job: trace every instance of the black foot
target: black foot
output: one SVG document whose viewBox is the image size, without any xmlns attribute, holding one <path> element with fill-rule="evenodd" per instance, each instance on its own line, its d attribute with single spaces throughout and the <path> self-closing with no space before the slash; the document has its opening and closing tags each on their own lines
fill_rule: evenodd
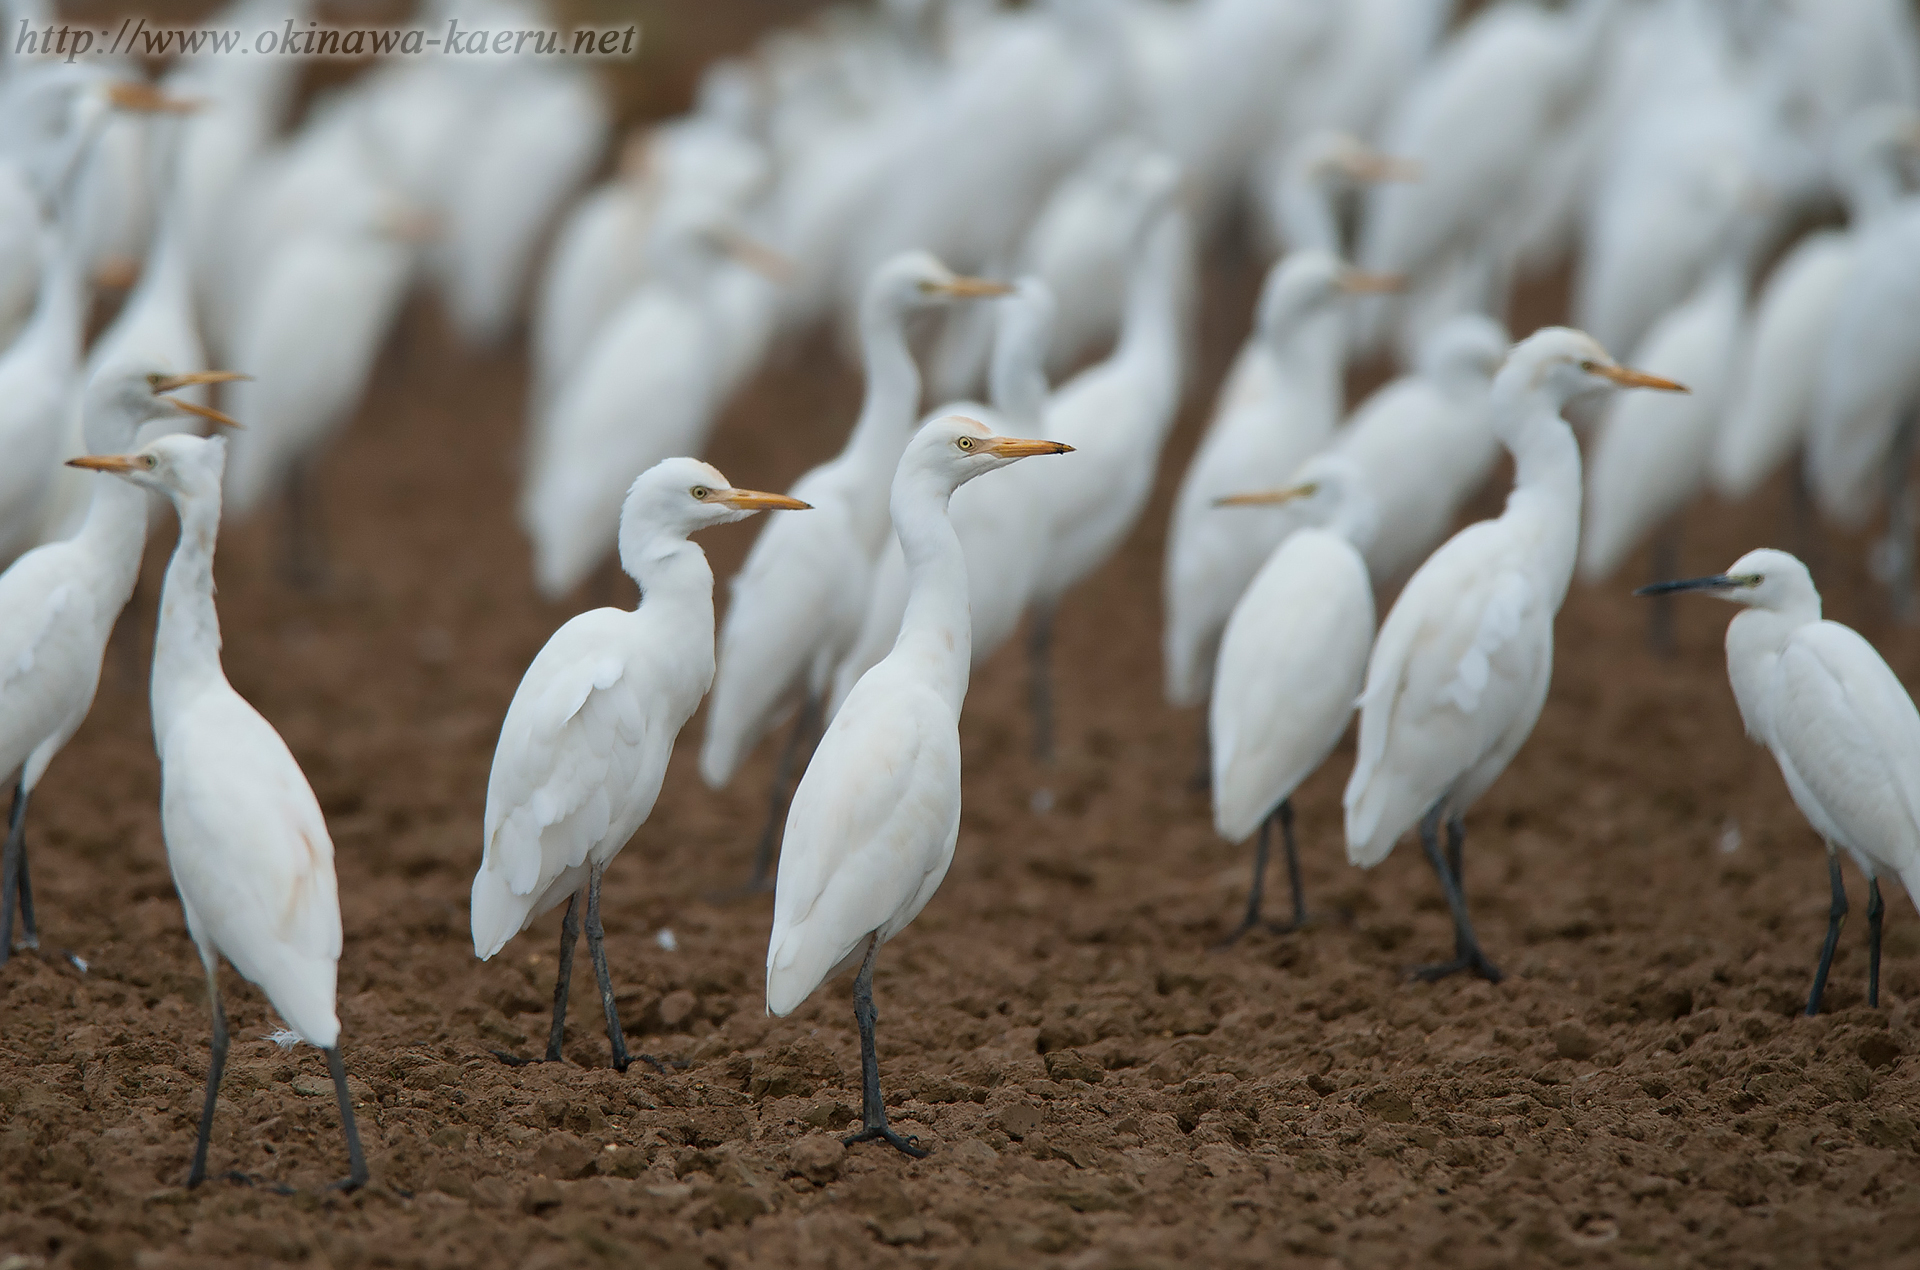
<svg viewBox="0 0 1920 1270">
<path fill-rule="evenodd" d="M 624 1074 L 635 1061 L 644 1062 L 660 1074 L 667 1075 L 675 1068 L 684 1069 L 689 1065 L 688 1060 L 672 1060 L 664 1061 L 651 1055 L 642 1053 L 632 1055 L 624 1061 L 615 1059 L 613 1066 L 616 1071 Z"/>
<path fill-rule="evenodd" d="M 295 1189 L 282 1183 L 272 1182 L 257 1175 L 248 1174 L 235 1170 L 218 1175 L 216 1180 L 225 1181 L 253 1188 L 263 1189 L 278 1195 L 293 1195 L 297 1193 Z"/>
<path fill-rule="evenodd" d="M 1476 952 L 1469 955 L 1457 957 L 1449 961 L 1413 967 L 1408 973 L 1410 977 L 1426 982 L 1434 982 L 1457 973 L 1470 972 L 1492 983 L 1500 983 L 1504 977 L 1502 972 L 1482 954 Z"/>
<path fill-rule="evenodd" d="M 548 1062 L 558 1062 L 563 1060 L 556 1058 L 524 1058 L 498 1050 L 489 1050 L 490 1053 L 505 1065 L 518 1068 Z"/>
<path fill-rule="evenodd" d="M 345 1194 L 350 1194 L 362 1188 L 369 1180 L 365 1177 L 349 1176 L 329 1184 L 325 1189 L 331 1192 L 339 1192 Z"/>
<path fill-rule="evenodd" d="M 851 1146 L 863 1142 L 877 1140 L 886 1142 L 905 1155 L 917 1159 L 926 1158 L 930 1151 L 916 1146 L 918 1138 L 911 1135 L 903 1137 L 885 1125 L 873 1125 L 842 1139 L 843 1146 Z"/>
</svg>

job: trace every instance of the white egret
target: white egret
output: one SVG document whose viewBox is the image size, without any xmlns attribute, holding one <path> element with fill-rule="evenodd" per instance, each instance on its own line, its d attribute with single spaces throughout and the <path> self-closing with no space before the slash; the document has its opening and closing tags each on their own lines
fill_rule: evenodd
<svg viewBox="0 0 1920 1270">
<path fill-rule="evenodd" d="M 700 201 L 655 218 L 648 252 L 652 276 L 622 302 L 594 336 L 574 375 L 558 389 L 544 420 L 531 430 L 529 461 L 520 501 L 520 518 L 533 543 L 535 584 L 546 598 L 558 598 L 582 582 L 616 544 L 614 528 L 627 484 L 621 473 L 643 470 L 665 457 L 701 451 L 739 359 L 725 312 L 716 304 L 715 270 L 720 256 L 740 249 L 722 212 Z"/>
<path fill-rule="evenodd" d="M 326 1056 L 346 1137 L 351 1172 L 335 1186 L 352 1190 L 368 1181 L 341 1053 L 335 1002 L 342 933 L 331 842 L 323 814 L 302 771 L 275 729 L 228 684 L 220 660 L 221 637 L 214 597 L 213 559 L 219 519 L 224 439 L 171 434 L 131 454 L 86 456 L 70 461 L 76 466 L 107 472 L 172 500 L 182 525 L 163 588 L 153 662 L 152 714 L 162 779 L 161 816 L 170 870 L 206 974 L 213 1017 L 212 1057 L 188 1187 L 205 1180 L 209 1136 L 229 1040 L 216 969 L 222 954 L 241 975 L 261 988 L 284 1021 Z"/>
<path fill-rule="evenodd" d="M 0 569 L 39 540 L 43 507 L 63 453 L 70 390 L 78 368 L 88 297 L 83 265 L 69 241 L 52 225 L 42 231 L 39 298 L 27 327 L 0 354 L 0 452 L 8 457 L 0 467 Z"/>
<path fill-rule="evenodd" d="M 1748 216 L 1723 244 L 1719 263 L 1686 301 L 1657 320 L 1633 355 L 1636 364 L 1653 373 L 1689 385 L 1688 395 L 1630 395 L 1610 402 L 1602 415 L 1589 459 L 1580 570 L 1588 582 L 1611 576 L 1644 538 L 1657 532 L 1656 556 L 1670 558 L 1677 549 L 1678 516 L 1707 482 L 1715 436 L 1724 414 L 1745 325 L 1749 267 L 1760 244 L 1758 219 Z M 1670 646 L 1665 607 L 1656 607 L 1649 638 L 1657 651 Z"/>
<path fill-rule="evenodd" d="M 1357 761 L 1344 795 L 1348 859 L 1362 868 L 1381 863 L 1404 832 L 1416 825 L 1453 917 L 1456 957 L 1415 972 L 1427 980 L 1464 970 L 1498 982 L 1500 972 L 1478 946 L 1467 910 L 1463 884 L 1464 813 L 1508 765 L 1533 728 L 1546 698 L 1553 651 L 1553 623 L 1575 565 L 1580 523 L 1581 469 L 1578 447 L 1560 412 L 1573 398 L 1612 386 L 1683 390 L 1675 383 L 1618 365 L 1589 335 L 1564 328 L 1544 328 L 1516 346 L 1493 382 L 1489 407 L 1494 429 L 1516 460 L 1515 483 L 1501 517 L 1459 531 L 1414 573 L 1379 630 L 1359 703 L 1361 715 Z M 1450 841 L 1443 857 L 1438 834 L 1444 821 Z"/>
<path fill-rule="evenodd" d="M 1457 315 L 1438 326 L 1423 344 L 1415 373 L 1391 382 L 1361 404 L 1327 444 L 1329 449 L 1357 463 L 1373 496 L 1379 526 L 1368 543 L 1360 546 L 1376 586 L 1386 588 L 1408 575 L 1449 532 L 1462 506 L 1485 482 L 1500 449 L 1487 416 L 1488 388 L 1510 345 L 1505 329 L 1488 317 L 1470 313 Z"/>
<path fill-rule="evenodd" d="M 1363 554 L 1378 521 L 1375 500 L 1357 463 L 1336 453 L 1324 453 L 1308 461 L 1288 488 L 1223 497 L 1221 515 L 1232 516 L 1234 507 L 1293 503 L 1305 524 L 1282 539 L 1236 603 L 1222 636 L 1209 713 L 1214 823 L 1219 836 L 1238 844 L 1259 831 L 1246 913 L 1224 942 L 1231 943 L 1259 923 L 1272 825 L 1279 825 L 1292 897 L 1292 918 L 1279 929 L 1298 929 L 1308 920 L 1295 842 L 1291 795 L 1327 758 L 1345 731 L 1363 681 L 1375 626 L 1375 606 Z"/>
<path fill-rule="evenodd" d="M 676 736 L 710 686 L 714 670 L 712 573 L 703 551 L 687 539 L 697 530 L 742 520 L 761 509 L 808 507 L 793 497 L 732 488 L 719 471 L 695 458 L 669 458 L 634 479 L 619 514 L 620 565 L 640 586 L 642 601 L 633 611 L 601 607 L 576 616 L 556 631 L 526 671 L 503 723 L 489 779 L 481 861 L 470 895 L 474 953 L 486 961 L 534 920 L 566 899 L 547 1061 L 560 1061 L 572 964 L 584 892 L 586 932 L 616 1070 L 624 1072 L 632 1062 L 619 1021 L 603 944 L 600 899 L 603 872 L 649 815 L 658 796 Z"/>
<path fill-rule="evenodd" d="M 1223 518 L 1213 504 L 1220 496 L 1286 482 L 1306 458 L 1324 446 L 1338 419 L 1343 391 L 1339 297 L 1395 286 L 1395 280 L 1350 269 L 1329 253 L 1313 250 L 1291 253 L 1269 271 L 1249 345 L 1257 344 L 1272 361 L 1267 374 L 1242 378 L 1239 394 L 1225 394 L 1180 484 L 1168 538 L 1164 578 L 1166 618 L 1164 645 L 1167 699 L 1176 706 L 1196 706 L 1206 701 L 1221 629 L 1243 589 L 1290 524 L 1289 513 L 1276 507 Z"/>
<path fill-rule="evenodd" d="M 1782 551 L 1761 549 L 1744 554 L 1725 574 L 1643 586 L 1639 596 L 1700 590 L 1745 607 L 1730 623 L 1726 635 L 1728 674 L 1748 737 L 1771 750 L 1796 804 L 1827 846 L 1832 901 L 1828 928 L 1805 1011 L 1817 1014 L 1848 905 L 1838 857 L 1840 848 L 1849 853 L 1869 880 L 1869 1007 L 1877 1007 L 1883 910 L 1878 878 L 1883 872 L 1898 875 L 1911 898 L 1920 899 L 1920 715 L 1906 689 L 1871 644 L 1849 627 L 1821 617 L 1821 598 L 1804 563 Z"/>
<path fill-rule="evenodd" d="M 925 252 L 908 252 L 882 266 L 870 280 L 861 315 L 866 394 L 860 415 L 841 453 L 802 476 L 791 492 L 817 509 L 814 515 L 769 521 L 733 580 L 701 754 L 701 774 L 712 789 L 726 786 L 746 755 L 768 731 L 797 709 L 799 717 L 778 767 L 749 888 L 764 886 L 788 772 L 803 735 L 812 732 L 835 668 L 859 633 L 874 569 L 888 532 L 887 482 L 909 440 L 920 393 L 919 372 L 903 331 L 907 314 L 930 305 L 1005 294 L 1006 285 L 957 275 Z"/>
<path fill-rule="evenodd" d="M 1180 406 L 1192 320 L 1194 252 L 1192 232 L 1186 213 L 1169 207 L 1174 187 L 1168 184 L 1156 215 L 1147 221 L 1129 274 L 1127 308 L 1120 339 L 1112 355 L 1061 385 L 1049 400 L 1045 424 L 1048 433 L 1078 450 L 1081 457 L 1036 497 L 1042 512 L 1029 613 L 1030 696 L 1036 757 L 1048 762 L 1054 753 L 1050 658 L 1053 615 L 1065 595 L 1118 552 L 1146 508 L 1164 445 Z"/>
<path fill-rule="evenodd" d="M 1280 156 L 1271 179 L 1263 182 L 1266 234 L 1285 251 L 1318 250 L 1344 257 L 1342 225 L 1343 197 L 1367 185 L 1388 181 L 1410 181 L 1419 179 L 1419 166 L 1375 151 L 1348 133 L 1323 128 L 1299 138 Z"/>
<path fill-rule="evenodd" d="M 15 777 L 13 804 L 0 872 L 0 965 L 10 954 L 13 911 L 17 894 L 28 947 L 37 945 L 25 840 L 25 822 L 30 796 L 48 766 L 84 720 L 92 704 L 108 639 L 137 579 L 148 522 L 146 497 L 118 481 L 96 481 L 85 518 L 75 536 L 28 551 L 0 575 L 0 778 Z M 134 446 L 143 424 L 192 414 L 231 424 L 225 416 L 170 395 L 192 385 L 233 379 L 227 371 L 170 377 L 148 367 L 114 370 L 91 382 L 84 397 L 88 442 L 94 454 L 115 454 Z"/>
<path fill-rule="evenodd" d="M 892 483 L 889 508 L 909 563 L 910 597 L 894 651 L 862 677 L 824 734 L 795 791 L 781 852 L 767 959 L 766 1008 L 772 1015 L 787 1016 L 824 982 L 857 963 L 855 1014 L 861 1037 L 864 1127 L 844 1141 L 882 1140 L 913 1157 L 926 1152 L 888 1127 L 874 1039 L 873 968 L 878 946 L 898 934 L 928 902 L 951 862 L 961 819 L 961 766 L 958 720 L 969 678 L 971 620 L 968 610 L 966 563 L 947 516 L 948 499 L 962 483 L 1025 456 L 1067 452 L 1062 443 L 1000 437 L 978 422 L 956 416 L 929 422 L 909 441 Z"/>
<path fill-rule="evenodd" d="M 1046 492 L 1038 484 L 1023 479 L 1046 468 L 1024 467 L 992 482 L 964 484 L 951 498 L 950 517 L 967 562 L 973 663 L 977 668 L 1014 634 L 1033 594 L 1037 557 L 1044 538 Z M 1016 282 L 1013 294 L 994 303 L 998 319 L 991 371 L 990 409 L 973 402 L 951 403 L 930 417 L 964 412 L 1004 434 L 1043 431 L 1049 392 L 1044 369 L 1054 309 L 1049 289 L 1038 278 L 1026 277 Z M 824 717 L 831 718 L 859 678 L 889 652 L 897 637 L 908 594 L 907 568 L 898 538 L 890 532 L 876 568 L 859 634 L 836 669 Z"/>
</svg>

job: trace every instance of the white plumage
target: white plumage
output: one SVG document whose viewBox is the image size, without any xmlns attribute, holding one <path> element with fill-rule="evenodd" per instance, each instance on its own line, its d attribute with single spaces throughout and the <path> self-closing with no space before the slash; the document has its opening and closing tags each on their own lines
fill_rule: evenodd
<svg viewBox="0 0 1920 1270">
<path fill-rule="evenodd" d="M 1726 637 L 1728 673 L 1748 736 L 1772 751 L 1797 806 L 1828 847 L 1833 901 L 1827 937 L 1805 1012 L 1817 1014 L 1847 901 L 1835 853 L 1844 848 L 1869 879 L 1870 958 L 1868 1004 L 1877 1007 L 1882 907 L 1877 878 L 1888 872 L 1899 877 L 1911 898 L 1920 899 L 1920 715 L 1903 685 L 1873 647 L 1851 628 L 1821 618 L 1821 599 L 1803 562 L 1783 552 L 1763 548 L 1742 556 L 1726 573 L 1642 588 L 1641 595 L 1700 589 L 1745 607 L 1729 625 Z"/>
<path fill-rule="evenodd" d="M 589 894 L 588 932 L 596 968 L 606 985 L 598 918 L 599 876 L 653 810 L 677 734 L 713 681 L 712 575 L 703 551 L 687 539 L 695 530 L 739 520 L 762 508 L 805 508 L 798 499 L 732 488 L 716 469 L 695 459 L 671 457 L 635 478 L 622 507 L 619 529 L 622 568 L 641 586 L 642 602 L 632 611 L 601 607 L 574 617 L 557 631 L 528 668 L 503 723 L 490 774 L 483 832 L 483 861 L 472 886 L 471 923 L 475 955 L 487 960 L 539 915 L 584 891 Z M 624 1071 L 628 1059 L 608 997 L 608 1024 L 617 1066 Z M 558 997 L 550 1058 L 558 1058 L 565 995 Z M 570 907 L 561 961 L 564 975 L 576 931 Z"/>
<path fill-rule="evenodd" d="M 1377 865 L 1416 822 L 1455 919 L 1457 957 L 1423 971 L 1429 978 L 1466 969 L 1496 981 L 1500 973 L 1478 948 L 1467 913 L 1458 858 L 1465 812 L 1503 771 L 1530 733 L 1547 696 L 1553 652 L 1553 622 L 1571 577 L 1579 534 L 1580 458 L 1573 436 L 1559 412 L 1571 398 L 1612 384 L 1666 388 L 1677 385 L 1617 366 L 1590 336 L 1563 328 L 1544 328 L 1516 347 L 1493 382 L 1490 405 L 1493 427 L 1516 461 L 1515 485 L 1501 517 L 1462 529 L 1414 573 L 1379 630 L 1360 701 L 1361 719 L 1356 764 L 1344 794 L 1348 859 L 1362 867 Z M 1441 856 L 1437 830 L 1444 818 L 1453 842 L 1451 863 Z"/>
<path fill-rule="evenodd" d="M 890 513 L 907 557 L 911 595 L 894 650 L 860 679 L 825 733 L 799 784 L 787 819 L 767 960 L 766 1002 L 769 1013 L 787 1015 L 828 978 L 864 958 L 855 993 L 864 1061 L 863 1131 L 848 1141 L 879 1137 L 912 1154 L 924 1154 L 887 1128 L 873 1038 L 872 967 L 876 948 L 904 928 L 930 899 L 951 862 L 960 820 L 960 755 L 958 720 L 969 677 L 971 619 L 968 610 L 965 559 L 946 515 L 949 496 L 964 482 L 1024 456 L 1066 451 L 1064 444 L 999 437 L 975 421 L 955 416 L 925 424 L 903 452 L 890 496 Z"/>
</svg>

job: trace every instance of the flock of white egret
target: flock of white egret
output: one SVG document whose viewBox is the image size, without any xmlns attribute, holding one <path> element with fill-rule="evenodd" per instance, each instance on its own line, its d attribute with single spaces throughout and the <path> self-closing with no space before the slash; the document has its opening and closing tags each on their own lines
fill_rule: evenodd
<svg viewBox="0 0 1920 1270">
<path fill-rule="evenodd" d="M 1164 560 L 1164 689 L 1171 705 L 1208 708 L 1204 749 L 1218 834 L 1258 844 L 1242 933 L 1258 924 L 1273 830 L 1283 839 L 1295 928 L 1306 922 L 1290 798 L 1360 716 L 1344 811 L 1348 860 L 1370 868 L 1415 830 L 1453 917 L 1455 955 L 1415 974 L 1501 976 L 1475 936 L 1466 900 L 1465 817 L 1527 741 L 1549 692 L 1556 616 L 1574 575 L 1612 576 L 1703 492 L 1746 498 L 1783 466 L 1817 511 L 1847 527 L 1886 513 L 1877 563 L 1898 607 L 1912 606 L 1914 516 L 1907 484 L 1920 399 L 1920 33 L 1898 0 L 1418 0 L 889 0 L 830 11 L 706 72 L 693 112 L 628 140 L 605 183 L 580 191 L 607 151 L 611 110 L 585 68 L 531 57 L 397 59 L 314 99 L 290 129 L 300 63 L 291 58 L 188 57 L 150 84 L 135 63 L 7 57 L 0 70 L 0 767 L 16 784 L 1 873 L 0 960 L 37 939 L 25 830 L 34 785 L 89 711 L 109 633 L 132 591 L 156 493 L 181 522 L 160 602 L 151 691 L 167 857 L 212 994 L 214 1049 L 190 1182 L 200 1182 L 228 1037 L 214 970 L 223 955 L 331 1065 L 356 1185 L 365 1180 L 334 1012 L 341 929 L 329 830 L 296 760 L 223 675 L 211 563 L 221 518 L 286 498 L 288 580 L 310 586 L 326 569 L 311 485 L 315 462 L 355 409 L 408 289 L 427 276 L 472 347 L 511 339 L 527 300 L 532 363 L 520 511 L 540 592 L 569 595 L 614 552 L 643 599 L 567 621 L 528 668 L 499 732 L 470 907 L 475 954 L 488 959 L 544 912 L 566 903 L 548 1060 L 559 1059 L 573 952 L 583 918 L 616 1068 L 633 1060 L 618 1018 L 599 911 L 602 873 L 653 810 L 679 730 L 707 699 L 699 772 L 715 788 L 786 729 L 749 890 L 774 882 L 765 1007 L 782 1016 L 853 967 L 866 1138 L 924 1153 L 887 1125 L 875 1046 L 874 957 L 932 898 L 953 858 L 961 814 L 960 718 L 971 671 L 1027 623 L 1035 762 L 1052 757 L 1051 616 L 1066 594 L 1122 549 L 1144 513 L 1190 375 L 1198 246 L 1231 225 L 1272 260 L 1250 329 L 1177 492 Z M 1716 575 L 1642 589 L 1707 591 L 1746 606 L 1727 630 L 1728 671 L 1749 735 L 1768 747 L 1831 859 L 1832 921 L 1806 1010 L 1817 1012 L 1846 904 L 1840 849 L 1869 876 L 1870 1003 L 1877 1003 L 1883 872 L 1920 894 L 1920 712 L 1868 642 L 1828 620 L 1802 563 L 1763 549 Z M 866 396 L 843 444 L 782 495 L 737 488 L 698 455 L 721 408 L 781 339 L 828 322 L 863 366 Z M 1574 322 L 1512 342 L 1500 322 L 1517 278 L 1570 265 Z M 716 631 L 712 571 L 691 533 L 770 509 Z M 426 16 L 550 26 L 523 0 L 430 0 Z M 242 0 L 210 24 L 250 32 L 309 16 L 306 0 Z M 1514 467 L 1504 512 L 1453 532 L 1504 450 Z M 1397 358 L 1406 373 L 1350 409 L 1346 370 L 1363 358 Z M 133 282 L 106 331 L 86 340 L 94 290 Z"/>
</svg>

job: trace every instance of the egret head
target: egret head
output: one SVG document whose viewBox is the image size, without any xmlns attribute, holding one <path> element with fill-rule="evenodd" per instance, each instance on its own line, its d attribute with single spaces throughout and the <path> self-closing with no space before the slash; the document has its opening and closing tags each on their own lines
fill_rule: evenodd
<svg viewBox="0 0 1920 1270">
<path fill-rule="evenodd" d="M 1564 327 L 1544 327 L 1513 348 L 1496 378 L 1496 388 L 1503 384 L 1516 393 L 1544 395 L 1557 410 L 1569 401 L 1596 392 L 1635 387 L 1674 392 L 1690 391 L 1682 384 L 1618 364 L 1598 342 L 1584 332 Z"/>
<path fill-rule="evenodd" d="M 1462 313 L 1446 320 L 1426 338 L 1419 349 L 1418 370 L 1423 377 L 1445 383 L 1470 382 L 1477 384 L 1482 391 L 1505 360 L 1512 342 L 1502 324 L 1489 317 L 1475 313 Z"/>
<path fill-rule="evenodd" d="M 1296 173 L 1315 185 L 1337 187 L 1342 185 L 1419 180 L 1421 173 L 1419 162 L 1387 155 L 1373 149 L 1349 133 L 1333 130 L 1321 130 L 1302 139 L 1293 151 L 1291 165 Z"/>
<path fill-rule="evenodd" d="M 1805 564 L 1790 553 L 1765 548 L 1747 552 L 1723 574 L 1651 584 L 1635 590 L 1635 596 L 1654 596 L 1690 591 L 1700 591 L 1744 606 L 1778 612 L 1791 612 L 1819 618 L 1821 599 Z"/>
<path fill-rule="evenodd" d="M 900 475 L 923 477 L 948 493 L 975 477 L 1029 456 L 1070 453 L 1074 447 L 1059 442 L 1013 438 L 997 434 L 984 424 L 965 416 L 951 415 L 932 420 L 921 427 L 907 447 L 900 464 Z"/>
<path fill-rule="evenodd" d="M 130 453 L 81 456 L 68 461 L 69 466 L 109 473 L 179 503 L 183 500 L 212 500 L 217 507 L 226 449 L 225 437 L 204 438 L 189 434 L 171 434 L 160 437 Z"/>
<path fill-rule="evenodd" d="M 1283 341 L 1303 323 L 1327 311 L 1341 296 L 1398 291 L 1404 281 L 1395 275 L 1369 273 L 1351 267 L 1329 252 L 1310 249 L 1290 252 L 1269 271 L 1261 293 L 1256 318 L 1258 330 L 1267 341 Z"/>
<path fill-rule="evenodd" d="M 698 459 L 679 457 L 662 460 L 635 478 L 623 503 L 620 534 L 623 559 L 627 554 L 630 531 L 646 537 L 662 534 L 683 538 L 701 529 L 742 520 L 759 511 L 777 509 L 806 510 L 811 505 L 789 496 L 733 487 L 718 469 Z"/>
<path fill-rule="evenodd" d="M 1012 288 L 1008 284 L 957 274 L 928 252 L 916 250 L 902 253 L 882 264 L 869 279 L 862 306 L 863 318 L 902 314 L 930 306 L 947 304 L 955 300 L 989 298 L 1011 294 Z"/>
<path fill-rule="evenodd" d="M 240 424 L 220 411 L 178 397 L 178 391 L 195 385 L 227 382 L 246 377 L 232 371 L 205 371 L 174 375 L 156 364 L 141 362 L 106 367 L 88 383 L 83 401 L 83 426 L 89 451 L 96 454 L 116 453 L 133 449 L 141 427 L 156 420 L 177 421 L 184 415 L 206 419 L 222 426 L 239 428 Z"/>
<path fill-rule="evenodd" d="M 1288 507 L 1299 519 L 1299 523 L 1333 530 L 1362 550 L 1370 546 L 1378 529 L 1378 507 L 1362 470 L 1347 455 L 1325 450 L 1307 461 L 1296 473 L 1293 481 L 1284 487 L 1225 496 L 1216 500 L 1216 506 L 1224 508 L 1251 507 Z"/>
</svg>

